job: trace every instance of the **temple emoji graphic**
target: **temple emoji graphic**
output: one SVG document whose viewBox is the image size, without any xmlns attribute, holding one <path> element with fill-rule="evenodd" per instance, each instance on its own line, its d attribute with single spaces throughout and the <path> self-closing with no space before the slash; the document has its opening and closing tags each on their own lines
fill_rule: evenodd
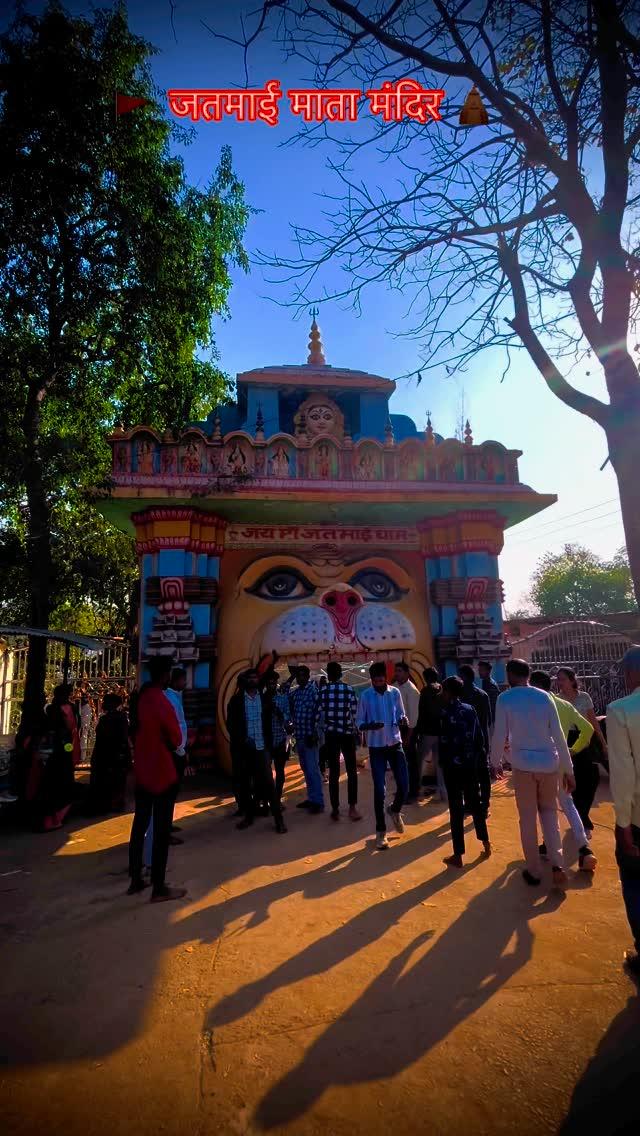
<svg viewBox="0 0 640 1136">
<path fill-rule="evenodd" d="M 153 654 L 169 654 L 189 672 L 184 708 L 197 749 L 230 766 L 224 713 L 241 671 L 276 652 L 279 670 L 304 661 L 318 675 L 332 658 L 350 667 L 406 658 L 419 686 L 423 667 L 433 663 L 444 673 L 454 673 L 459 662 L 492 661 L 499 681 L 509 649 L 502 636 L 502 589 L 498 566 L 504 530 L 554 503 L 555 496 L 541 495 L 519 481 L 517 452 L 491 440 L 476 445 L 468 422 L 464 440 L 441 438 L 428 419 L 424 428 L 392 410 L 393 380 L 326 364 L 319 328 L 313 319 L 306 364 L 261 367 L 238 375 L 236 403 L 214 409 L 206 421 L 161 436 L 143 424 L 112 434 L 112 490 L 100 507 L 111 522 L 136 537 L 141 573 L 140 651 L 142 665 Z"/>
</svg>

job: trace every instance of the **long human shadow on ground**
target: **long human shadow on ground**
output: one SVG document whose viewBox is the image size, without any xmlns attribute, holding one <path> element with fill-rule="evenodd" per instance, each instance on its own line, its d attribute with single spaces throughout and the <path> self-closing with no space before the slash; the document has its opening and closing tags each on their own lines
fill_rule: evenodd
<svg viewBox="0 0 640 1136">
<path fill-rule="evenodd" d="M 15 905 L 6 920 L 0 962 L 4 990 L 0 1023 L 0 1059 L 11 1064 L 57 1063 L 107 1055 L 130 1041 L 139 1031 L 154 997 L 157 969 L 164 951 L 200 940 L 203 950 L 212 950 L 228 923 L 249 916 L 251 927 L 268 919 L 272 904 L 297 892 L 312 900 L 356 883 L 395 872 L 436 848 L 447 837 L 447 824 L 397 844 L 389 854 L 372 853 L 371 846 L 343 851 L 343 847 L 365 835 L 359 825 L 332 826 L 322 818 L 304 828 L 306 845 L 293 837 L 299 821 L 290 823 L 290 836 L 277 837 L 269 820 L 257 825 L 254 833 L 236 833 L 230 820 L 217 809 L 213 815 L 202 812 L 181 819 L 186 848 L 172 851 L 169 868 L 171 879 L 189 884 L 190 899 L 196 903 L 211 895 L 208 905 L 183 918 L 179 905 L 151 906 L 144 896 L 126 897 L 126 843 L 121 833 L 117 845 L 67 856 L 58 855 L 71 834 L 63 831 L 42 836 L 36 849 L 25 839 L 23 863 L 34 870 L 11 897 Z M 330 857 L 317 867 L 260 885 L 238 895 L 224 894 L 223 889 L 258 867 L 287 870 L 289 865 L 316 854 Z M 76 833 L 85 825 L 72 825 Z"/>
<path fill-rule="evenodd" d="M 399 952 L 341 1017 L 330 1025 L 305 1053 L 300 1063 L 273 1086 L 257 1107 L 253 1122 L 263 1131 L 298 1122 L 329 1087 L 392 1078 L 419 1059 L 487 1001 L 530 959 L 534 937 L 529 921 L 557 909 L 564 900 L 563 893 L 551 893 L 541 904 L 532 899 L 523 914 L 522 882 L 512 863 L 488 888 L 473 898 L 460 916 L 413 966 L 405 970 L 408 960 L 429 934 L 423 932 Z M 381 927 L 387 927 L 414 906 L 441 891 L 451 877 L 445 872 L 411 890 L 366 910 L 348 925 L 313 945 L 264 981 L 265 993 L 278 987 L 339 963 L 345 956 L 344 949 L 355 935 L 360 946 L 379 937 Z M 249 989 L 217 1006 L 210 1017 L 213 1027 L 249 1007 Z M 424 1005 L 425 1013 L 408 1019 L 406 1010 Z M 515 949 L 503 954 L 515 933 Z M 388 1032 L 388 1045 L 381 1036 L 381 1032 Z"/>
<path fill-rule="evenodd" d="M 612 1022 L 575 1088 L 567 1115 L 558 1132 L 558 1136 L 590 1136 L 597 1133 L 602 1136 L 637 1136 L 640 1127 L 640 991 L 636 991 L 629 999 L 625 1007 Z"/>
</svg>

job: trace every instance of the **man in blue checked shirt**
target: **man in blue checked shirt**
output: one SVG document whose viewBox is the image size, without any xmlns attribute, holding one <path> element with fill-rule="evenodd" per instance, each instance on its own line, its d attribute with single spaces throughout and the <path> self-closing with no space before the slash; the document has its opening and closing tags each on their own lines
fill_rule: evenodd
<svg viewBox="0 0 640 1136">
<path fill-rule="evenodd" d="M 275 783 L 276 795 L 282 806 L 282 798 L 285 780 L 285 767 L 288 756 L 290 735 L 292 731 L 290 697 L 288 692 L 279 688 L 279 680 L 277 672 L 271 670 L 266 676 L 263 698 L 267 735 L 267 745 L 275 770 Z"/>
<path fill-rule="evenodd" d="M 386 664 L 381 661 L 372 664 L 369 671 L 372 686 L 361 693 L 357 714 L 358 728 L 364 733 L 369 750 L 370 764 L 374 788 L 374 807 L 376 819 L 376 847 L 381 851 L 389 848 L 386 832 L 385 803 L 387 762 L 390 766 L 396 783 L 395 799 L 388 810 L 397 832 L 404 833 L 405 826 L 401 811 L 408 793 L 408 768 L 401 738 L 401 730 L 408 725 L 401 694 L 398 688 L 387 686 Z"/>
<path fill-rule="evenodd" d="M 291 694 L 291 703 L 293 723 L 298 755 L 307 788 L 307 799 L 296 807 L 305 809 L 312 814 L 317 814 L 324 811 L 323 783 L 319 765 L 319 721 L 320 715 L 319 692 L 317 686 L 310 681 L 310 669 L 303 665 L 295 669 L 296 688 Z"/>
</svg>

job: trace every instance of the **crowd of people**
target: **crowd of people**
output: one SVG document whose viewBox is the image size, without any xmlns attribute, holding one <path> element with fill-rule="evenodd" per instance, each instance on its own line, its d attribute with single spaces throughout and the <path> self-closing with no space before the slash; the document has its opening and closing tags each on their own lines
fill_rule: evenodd
<svg viewBox="0 0 640 1136">
<path fill-rule="evenodd" d="M 492 854 L 489 826 L 492 783 L 510 773 L 518 813 L 526 884 L 536 888 L 543 880 L 543 860 L 549 861 L 553 886 L 563 888 L 567 884 L 558 814 L 564 813 L 576 843 L 579 870 L 593 874 L 597 866 L 590 813 L 598 785 L 600 763 L 608 768 L 616 818 L 616 853 L 625 905 L 635 944 L 628 965 L 640 975 L 640 647 L 632 647 L 622 662 L 629 694 L 608 706 L 605 734 L 588 693 L 580 689 L 575 672 L 568 666 L 557 671 L 558 694 L 552 693 L 551 675 L 515 658 L 506 663 L 508 687 L 501 693 L 488 662 L 464 666 L 443 681 L 433 666 L 424 669 L 422 690 L 414 685 L 407 662 L 397 661 L 392 682 L 385 662 L 374 662 L 369 669 L 370 684 L 358 694 L 344 679 L 340 663 L 331 660 L 319 682 L 313 680 L 308 666 L 292 666 L 283 682 L 274 666 L 244 671 L 228 704 L 227 717 L 238 830 L 249 830 L 257 816 L 272 816 L 277 834 L 286 834 L 284 793 L 287 763 L 294 744 L 307 791 L 297 807 L 311 817 L 324 813 L 327 781 L 331 821 L 362 821 L 358 805 L 359 745 L 366 746 L 372 781 L 377 850 L 388 850 L 388 823 L 401 835 L 405 829 L 403 810 L 422 796 L 427 766 L 435 794 L 448 804 L 452 851 L 445 861 L 451 868 L 462 869 L 466 850 L 465 819 L 470 818 L 484 858 Z M 153 903 L 180 898 L 186 890 L 167 886 L 165 878 L 169 846 L 182 841 L 174 822 L 174 806 L 188 760 L 188 732 L 181 698 L 188 675 L 164 656 L 148 661 L 149 679 L 131 699 L 127 713 L 122 692 L 106 693 L 95 733 L 89 792 L 91 810 L 97 815 L 124 810 L 128 772 L 135 767 L 135 809 L 129 848 L 130 895 L 146 888 L 145 870 L 149 869 Z M 16 743 L 18 792 L 38 830 L 49 831 L 62 827 L 74 797 L 74 770 L 83 757 L 83 731 L 89 718 L 87 696 L 62 683 L 42 715 L 24 720 Z M 347 810 L 341 809 L 341 760 L 346 770 Z M 388 772 L 394 796 L 387 801 Z"/>
</svg>

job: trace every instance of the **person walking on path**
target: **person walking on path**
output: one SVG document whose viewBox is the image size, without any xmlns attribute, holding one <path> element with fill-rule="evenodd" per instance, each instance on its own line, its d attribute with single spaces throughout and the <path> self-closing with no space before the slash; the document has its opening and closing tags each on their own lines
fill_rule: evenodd
<svg viewBox="0 0 640 1136">
<path fill-rule="evenodd" d="M 174 758 L 178 775 L 178 780 L 175 787 L 175 794 L 176 800 L 185 771 L 188 731 L 183 704 L 183 693 L 187 683 L 187 673 L 182 667 L 173 667 L 171 674 L 170 682 L 165 692 L 176 714 L 181 731 L 181 744 L 175 752 Z M 171 835 L 170 844 L 175 845 L 184 843 L 181 838 Z M 171 834 L 181 830 L 174 824 L 174 818 L 172 813 Z"/>
<path fill-rule="evenodd" d="M 406 757 L 402 746 L 401 731 L 407 722 L 401 694 L 397 688 L 388 686 L 386 675 L 386 665 L 383 661 L 372 663 L 369 672 L 372 686 L 362 692 L 357 709 L 357 728 L 364 733 L 369 750 L 369 757 L 374 789 L 374 806 L 376 821 L 376 847 L 382 851 L 389 847 L 386 831 L 385 804 L 387 763 L 391 768 L 396 787 L 396 793 L 392 804 L 387 811 L 398 833 L 404 833 L 405 826 L 401 811 L 408 792 L 408 773 Z"/>
<path fill-rule="evenodd" d="M 336 822 L 340 817 L 339 779 L 340 775 L 340 756 L 343 755 L 347 776 L 347 788 L 349 816 L 352 821 L 361 820 L 361 814 L 357 811 L 358 781 L 356 760 L 357 734 L 356 716 L 358 705 L 358 699 L 353 689 L 342 681 L 342 668 L 338 662 L 332 661 L 327 664 L 327 683 L 320 691 L 320 711 L 324 727 L 327 758 L 329 766 L 329 791 L 332 811 L 331 816 Z"/>
<path fill-rule="evenodd" d="M 425 760 L 432 760 L 440 798 L 446 801 L 446 790 L 439 760 L 440 715 L 445 702 L 438 672 L 434 667 L 428 667 L 422 672 L 425 684 L 420 693 L 416 734 L 416 759 L 414 768 L 409 767 L 409 794 L 406 803 L 414 803 L 420 797 L 422 789 L 422 776 Z"/>
<path fill-rule="evenodd" d="M 581 751 L 574 762 L 574 772 L 576 783 L 573 799 L 587 832 L 594 830 L 590 815 L 590 810 L 593 804 L 600 778 L 597 762 L 599 757 L 604 757 L 605 763 L 607 758 L 607 744 L 596 716 L 592 699 L 587 692 L 579 688 L 576 673 L 571 667 L 561 667 L 558 671 L 557 678 L 560 695 L 574 706 L 577 711 L 592 724 L 595 736 L 588 747 Z"/>
<path fill-rule="evenodd" d="M 509 741 L 513 783 L 519 815 L 522 845 L 526 863 L 522 878 L 532 887 L 541 883 L 541 869 L 536 820 L 539 815 L 551 865 L 554 886 L 564 886 L 566 882 L 557 811 L 558 775 L 562 776 L 564 789 L 570 793 L 575 786 L 571 759 L 556 707 L 550 695 L 529 685 L 530 667 L 525 660 L 513 659 L 507 663 L 507 678 L 511 689 L 502 693 L 497 700 L 491 765 L 495 766 Z"/>
<path fill-rule="evenodd" d="M 609 761 L 610 785 L 615 813 L 616 856 L 627 917 L 636 949 L 625 954 L 625 965 L 636 978 L 640 980 L 640 645 L 634 645 L 625 654 L 622 663 L 628 694 L 608 705 L 606 721 Z"/>
<path fill-rule="evenodd" d="M 97 723 L 94 748 L 91 759 L 90 798 L 92 811 L 97 815 L 124 811 L 127 774 L 131 763 L 131 748 L 127 715 L 122 706 L 122 697 L 115 693 L 106 693 L 103 700 L 103 713 Z"/>
<path fill-rule="evenodd" d="M 564 734 L 567 739 L 574 768 L 575 777 L 575 757 L 589 746 L 594 731 L 590 722 L 579 713 L 573 705 L 551 692 L 551 676 L 545 671 L 537 670 L 531 673 L 530 681 L 531 685 L 550 694 L 556 706 Z M 572 830 L 579 852 L 579 869 L 588 872 L 594 872 L 597 866 L 597 860 L 592 851 L 587 834 L 571 794 L 566 792 L 560 782 L 559 787 L 559 802 Z M 547 853 L 546 845 L 542 843 L 539 849 L 541 856 L 546 857 Z M 570 740 L 576 735 L 575 740 Z"/>
<path fill-rule="evenodd" d="M 393 685 L 400 691 L 408 724 L 402 732 L 402 740 L 407 762 L 409 774 L 409 796 L 411 796 L 411 788 L 415 788 L 414 796 L 416 800 L 419 792 L 419 784 L 417 784 L 418 772 L 417 725 L 418 721 L 420 698 L 420 692 L 411 680 L 409 665 L 404 661 L 400 661 L 395 664 L 395 680 Z M 419 772 L 421 781 L 422 765 Z"/>
<path fill-rule="evenodd" d="M 151 875 L 152 889 L 151 902 L 158 902 L 179 899 L 186 895 L 186 888 L 169 888 L 165 881 L 172 819 L 178 773 L 174 758 L 175 751 L 180 747 L 182 735 L 176 714 L 165 693 L 171 675 L 171 658 L 159 656 L 149 660 L 150 683 L 141 691 L 136 708 L 137 720 L 134 748 L 135 796 L 135 810 L 129 846 L 129 872 L 131 879 L 128 895 L 140 892 L 146 886 L 143 880 L 143 850 L 145 835 L 153 816 L 153 842 Z"/>
<path fill-rule="evenodd" d="M 275 772 L 275 793 L 281 807 L 285 780 L 285 768 L 288 757 L 290 736 L 293 730 L 289 694 L 279 688 L 278 672 L 270 671 L 266 677 L 263 699 L 267 732 L 267 746 L 271 756 Z"/>
<path fill-rule="evenodd" d="M 463 702 L 473 707 L 476 712 L 482 734 L 487 760 L 478 764 L 478 769 L 480 800 L 487 817 L 489 813 L 491 790 L 491 769 L 489 763 L 488 756 L 491 751 L 491 738 L 493 721 L 489 696 L 475 684 L 476 677 L 473 667 L 468 664 L 462 664 L 458 669 L 464 684 L 462 698 Z"/>
<path fill-rule="evenodd" d="M 490 705 L 491 721 L 492 725 L 495 720 L 496 702 L 501 690 L 498 685 L 492 677 L 492 664 L 487 661 L 480 661 L 478 664 L 478 672 L 480 680 L 481 689 L 488 696 Z"/>
<path fill-rule="evenodd" d="M 291 693 L 292 715 L 297 751 L 307 790 L 307 798 L 296 807 L 305 809 L 313 815 L 323 812 L 325 807 L 322 775 L 319 766 L 319 717 L 320 713 L 318 688 L 310 679 L 310 669 L 302 664 L 295 669 L 296 688 Z"/>
<path fill-rule="evenodd" d="M 258 671 L 252 668 L 244 673 L 239 681 L 237 690 L 229 701 L 227 721 L 236 780 L 236 790 L 239 808 L 244 817 L 236 826 L 240 831 L 252 827 L 259 803 L 267 800 L 274 819 L 276 831 L 283 835 L 287 830 L 283 820 L 279 797 L 276 792 L 271 765 L 271 756 L 267 748 L 268 730 L 268 714 L 266 701 L 260 693 Z"/>
<path fill-rule="evenodd" d="M 480 798 L 479 777 L 479 766 L 487 763 L 487 755 L 477 715 L 474 709 L 462 701 L 464 684 L 461 678 L 452 676 L 444 680 L 443 687 L 445 702 L 441 717 L 439 753 L 448 796 L 453 855 L 445 858 L 444 863 L 462 869 L 465 850 L 464 821 L 466 811 L 471 814 L 477 838 L 483 845 L 483 856 L 491 856 L 491 850 L 485 812 Z"/>
</svg>

